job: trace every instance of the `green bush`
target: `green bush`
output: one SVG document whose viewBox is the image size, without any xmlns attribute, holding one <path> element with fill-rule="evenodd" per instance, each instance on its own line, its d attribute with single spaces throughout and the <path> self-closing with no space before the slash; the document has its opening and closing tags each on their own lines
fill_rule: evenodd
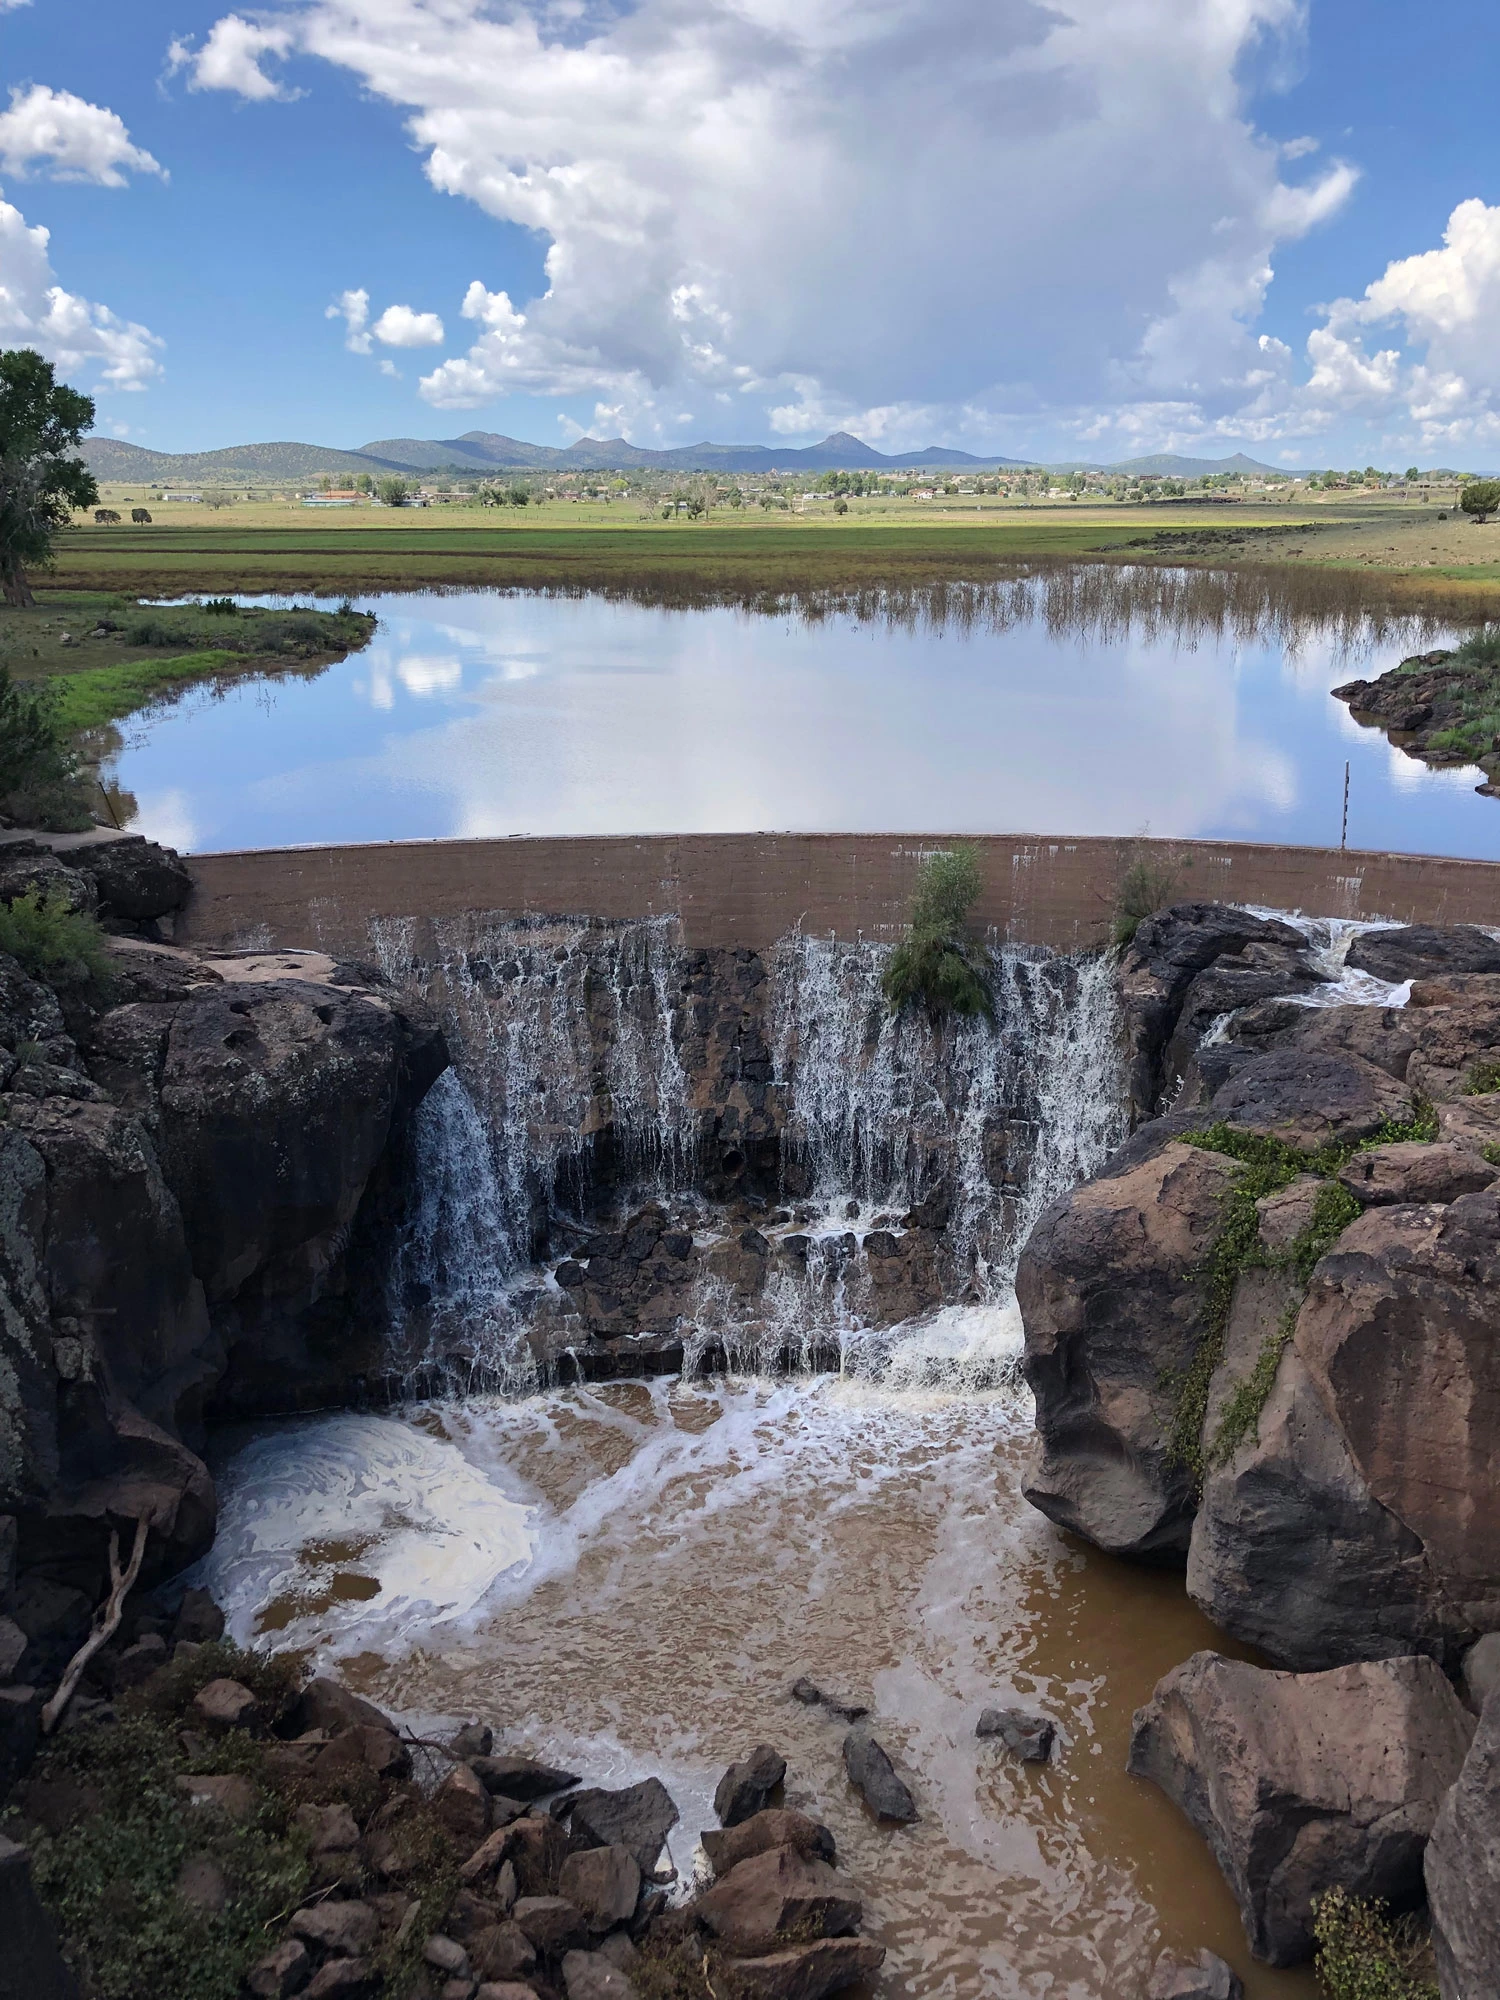
<svg viewBox="0 0 1500 2000">
<path fill-rule="evenodd" d="M 981 947 L 971 934 L 969 915 L 982 890 L 982 877 L 973 851 L 962 849 L 929 856 L 920 863 L 912 899 L 908 935 L 895 951 L 883 977 L 883 992 L 895 1011 L 920 1002 L 934 1021 L 951 1013 L 967 1018 L 994 1013 Z"/>
<path fill-rule="evenodd" d="M 231 597 L 222 596 L 205 600 L 202 605 L 203 612 L 217 616 L 238 616 L 240 608 Z"/>
<path fill-rule="evenodd" d="M 1454 651 L 1452 664 L 1468 668 L 1476 668 L 1500 671 L 1500 625 L 1491 624 L 1470 636 Z"/>
<path fill-rule="evenodd" d="M 1315 1903 L 1316 1974 L 1328 2000 L 1439 2000 L 1438 1985 L 1429 1975 L 1430 1950 L 1411 1916 L 1392 1920 L 1383 1903 L 1362 1901 L 1337 1888 L 1325 1892 Z"/>
<path fill-rule="evenodd" d="M 1171 905 L 1176 898 L 1179 884 L 1179 871 L 1170 861 L 1139 852 L 1125 871 L 1117 891 L 1113 935 L 1114 943 L 1122 949 L 1132 941 L 1139 926 L 1146 918 Z"/>
<path fill-rule="evenodd" d="M 101 926 L 92 916 L 74 910 L 64 896 L 56 891 L 43 900 L 35 889 L 0 908 L 0 950 L 14 957 L 28 974 L 52 984 L 105 986 L 111 974 Z"/>
<path fill-rule="evenodd" d="M 1481 524 L 1500 509 L 1500 480 L 1482 480 L 1470 483 L 1461 490 L 1459 503 L 1462 511 Z"/>
<path fill-rule="evenodd" d="M 125 624 L 124 639 L 127 644 L 138 647 L 173 647 L 190 650 L 197 642 L 196 635 L 189 627 L 163 618 L 154 613 L 147 613 Z"/>
<path fill-rule="evenodd" d="M 17 822 L 55 830 L 77 830 L 89 825 L 77 759 L 69 743 L 54 690 L 12 681 L 7 668 L 0 664 L 0 810 Z"/>
</svg>

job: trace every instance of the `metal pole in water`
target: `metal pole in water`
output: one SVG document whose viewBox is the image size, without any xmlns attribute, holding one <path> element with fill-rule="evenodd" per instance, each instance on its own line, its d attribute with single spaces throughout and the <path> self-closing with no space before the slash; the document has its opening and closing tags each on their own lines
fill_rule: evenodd
<svg viewBox="0 0 1500 2000">
<path fill-rule="evenodd" d="M 1350 763 L 1346 760 L 1344 777 L 1343 808 L 1340 846 L 1342 851 L 1346 848 L 1350 782 Z"/>
</svg>

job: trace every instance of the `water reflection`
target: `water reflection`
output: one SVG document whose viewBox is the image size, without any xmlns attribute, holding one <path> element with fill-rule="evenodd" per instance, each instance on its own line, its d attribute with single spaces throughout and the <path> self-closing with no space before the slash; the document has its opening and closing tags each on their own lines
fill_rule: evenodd
<svg viewBox="0 0 1500 2000">
<path fill-rule="evenodd" d="M 1473 795 L 1477 771 L 1428 772 L 1355 723 L 1328 689 L 1451 636 L 1462 599 L 1405 600 L 1397 586 L 1351 573 L 1187 570 L 1054 563 L 964 584 L 686 598 L 680 590 L 413 593 L 368 599 L 382 623 L 370 648 L 311 679 L 271 678 L 201 689 L 127 724 L 109 775 L 139 799 L 141 830 L 198 849 L 431 836 L 783 829 L 1123 833 L 1337 842 L 1345 760 L 1352 762 L 1350 845 L 1500 856 L 1500 808 Z"/>
</svg>

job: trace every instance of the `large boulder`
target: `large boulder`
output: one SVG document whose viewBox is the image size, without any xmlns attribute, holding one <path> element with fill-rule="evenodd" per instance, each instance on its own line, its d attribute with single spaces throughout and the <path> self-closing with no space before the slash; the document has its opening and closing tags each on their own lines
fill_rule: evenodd
<svg viewBox="0 0 1500 2000">
<path fill-rule="evenodd" d="M 67 865 L 92 878 L 102 910 L 127 922 L 146 923 L 170 916 L 185 905 L 192 891 L 192 876 L 175 851 L 136 835 L 122 834 L 114 838 L 94 840 L 66 850 Z"/>
<path fill-rule="evenodd" d="M 1302 1676 L 1268 1671 L 1204 1651 L 1168 1674 L 1133 1720 L 1129 1769 L 1161 1786 L 1207 1839 L 1238 1903 L 1253 1954 L 1275 1965 L 1297 1964 L 1313 1953 L 1313 1899 L 1331 1887 L 1406 1909 L 1421 1899 L 1424 1849 L 1446 1790 L 1458 1779 L 1474 1724 L 1438 1667 L 1426 1657 L 1408 1656 Z"/>
<path fill-rule="evenodd" d="M 1448 973 L 1500 973 L 1500 942 L 1476 926 L 1411 925 L 1367 930 L 1356 936 L 1346 954 L 1345 965 L 1396 984 L 1414 978 L 1428 979 Z"/>
<path fill-rule="evenodd" d="M 715 1883 L 694 1905 L 694 1918 L 733 1952 L 745 1955 L 770 1953 L 782 1945 L 854 1932 L 862 1919 L 862 1903 L 846 1881 L 824 1861 L 803 1857 L 792 1847 L 780 1847 L 743 1860 Z"/>
<path fill-rule="evenodd" d="M 1187 1551 L 1195 1505 L 1192 1473 L 1167 1459 L 1177 1390 L 1203 1338 L 1203 1290 L 1191 1280 L 1218 1231 L 1222 1199 L 1240 1171 L 1228 1157 L 1181 1143 L 1170 1143 L 1132 1168 L 1085 1183 L 1051 1205 L 1039 1218 L 1022 1254 L 1015 1284 L 1025 1327 L 1024 1372 L 1036 1400 L 1037 1440 L 1022 1491 L 1046 1515 L 1112 1553 L 1178 1559 Z"/>
<path fill-rule="evenodd" d="M 1418 1651 L 1451 1661 L 1481 1632 L 1500 1627 L 1500 1349 L 1493 1332 L 1500 1309 L 1500 1194 L 1484 1190 L 1447 1205 L 1373 1207 L 1347 1228 L 1317 1268 L 1258 1420 L 1230 1458 L 1209 1473 L 1189 1553 L 1188 1588 L 1199 1606 L 1223 1629 L 1286 1665 L 1306 1669 Z"/>
<path fill-rule="evenodd" d="M 1439 1808 L 1425 1858 L 1425 1878 L 1442 2000 L 1490 2000 L 1500 1989 L 1500 1695 L 1488 1700 L 1461 1772 Z"/>
<path fill-rule="evenodd" d="M 1121 961 L 1118 980 L 1123 1012 L 1132 1125 L 1155 1114 L 1186 1072 L 1200 1036 L 1216 1017 L 1259 1000 L 1312 987 L 1322 976 L 1311 963 L 1309 940 L 1291 925 L 1218 903 L 1183 903 L 1154 914 L 1140 924 Z"/>
</svg>

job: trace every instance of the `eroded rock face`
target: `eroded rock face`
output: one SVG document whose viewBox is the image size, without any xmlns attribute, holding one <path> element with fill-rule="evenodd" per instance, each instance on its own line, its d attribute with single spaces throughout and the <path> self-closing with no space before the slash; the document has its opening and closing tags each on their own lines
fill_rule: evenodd
<svg viewBox="0 0 1500 2000">
<path fill-rule="evenodd" d="M 1016 1286 L 1025 1326 L 1025 1375 L 1036 1399 L 1037 1441 L 1022 1491 L 1046 1515 L 1113 1553 L 1178 1559 L 1187 1549 L 1196 1502 L 1190 1470 L 1166 1463 L 1175 1398 L 1172 1380 L 1188 1368 L 1201 1337 L 1202 1289 L 1191 1281 L 1218 1229 L 1221 1202 L 1237 1171 L 1232 1161 L 1196 1147 L 1170 1142 L 1135 1168 L 1082 1185 L 1043 1211 L 1021 1257 Z"/>
<path fill-rule="evenodd" d="M 1500 1303 L 1500 1195 L 1481 1191 L 1442 1205 L 1373 1207 L 1346 1230 L 1318 1267 L 1255 1432 L 1207 1480 L 1189 1554 L 1188 1590 L 1220 1627 L 1286 1665 L 1307 1668 L 1420 1650 L 1450 1662 L 1480 1632 L 1500 1625 L 1500 1485 L 1493 1462 L 1500 1423 L 1500 1353 L 1492 1333 Z"/>
<path fill-rule="evenodd" d="M 1252 1953 L 1278 1966 L 1312 1956 L 1312 1898 L 1332 1886 L 1405 1909 L 1421 1898 L 1423 1851 L 1445 1793 L 1463 1766 L 1474 1723 L 1433 1661 L 1411 1656 L 1305 1676 L 1271 1672 L 1201 1652 L 1165 1677 L 1133 1723 L 1130 1770 L 1159 1784 L 1207 1838 L 1240 1907 Z"/>
<path fill-rule="evenodd" d="M 1440 1806 L 1425 1857 L 1425 1879 L 1442 2000 L 1485 2000 L 1500 1989 L 1500 1697 L 1490 1696 L 1458 1779 Z"/>
</svg>

